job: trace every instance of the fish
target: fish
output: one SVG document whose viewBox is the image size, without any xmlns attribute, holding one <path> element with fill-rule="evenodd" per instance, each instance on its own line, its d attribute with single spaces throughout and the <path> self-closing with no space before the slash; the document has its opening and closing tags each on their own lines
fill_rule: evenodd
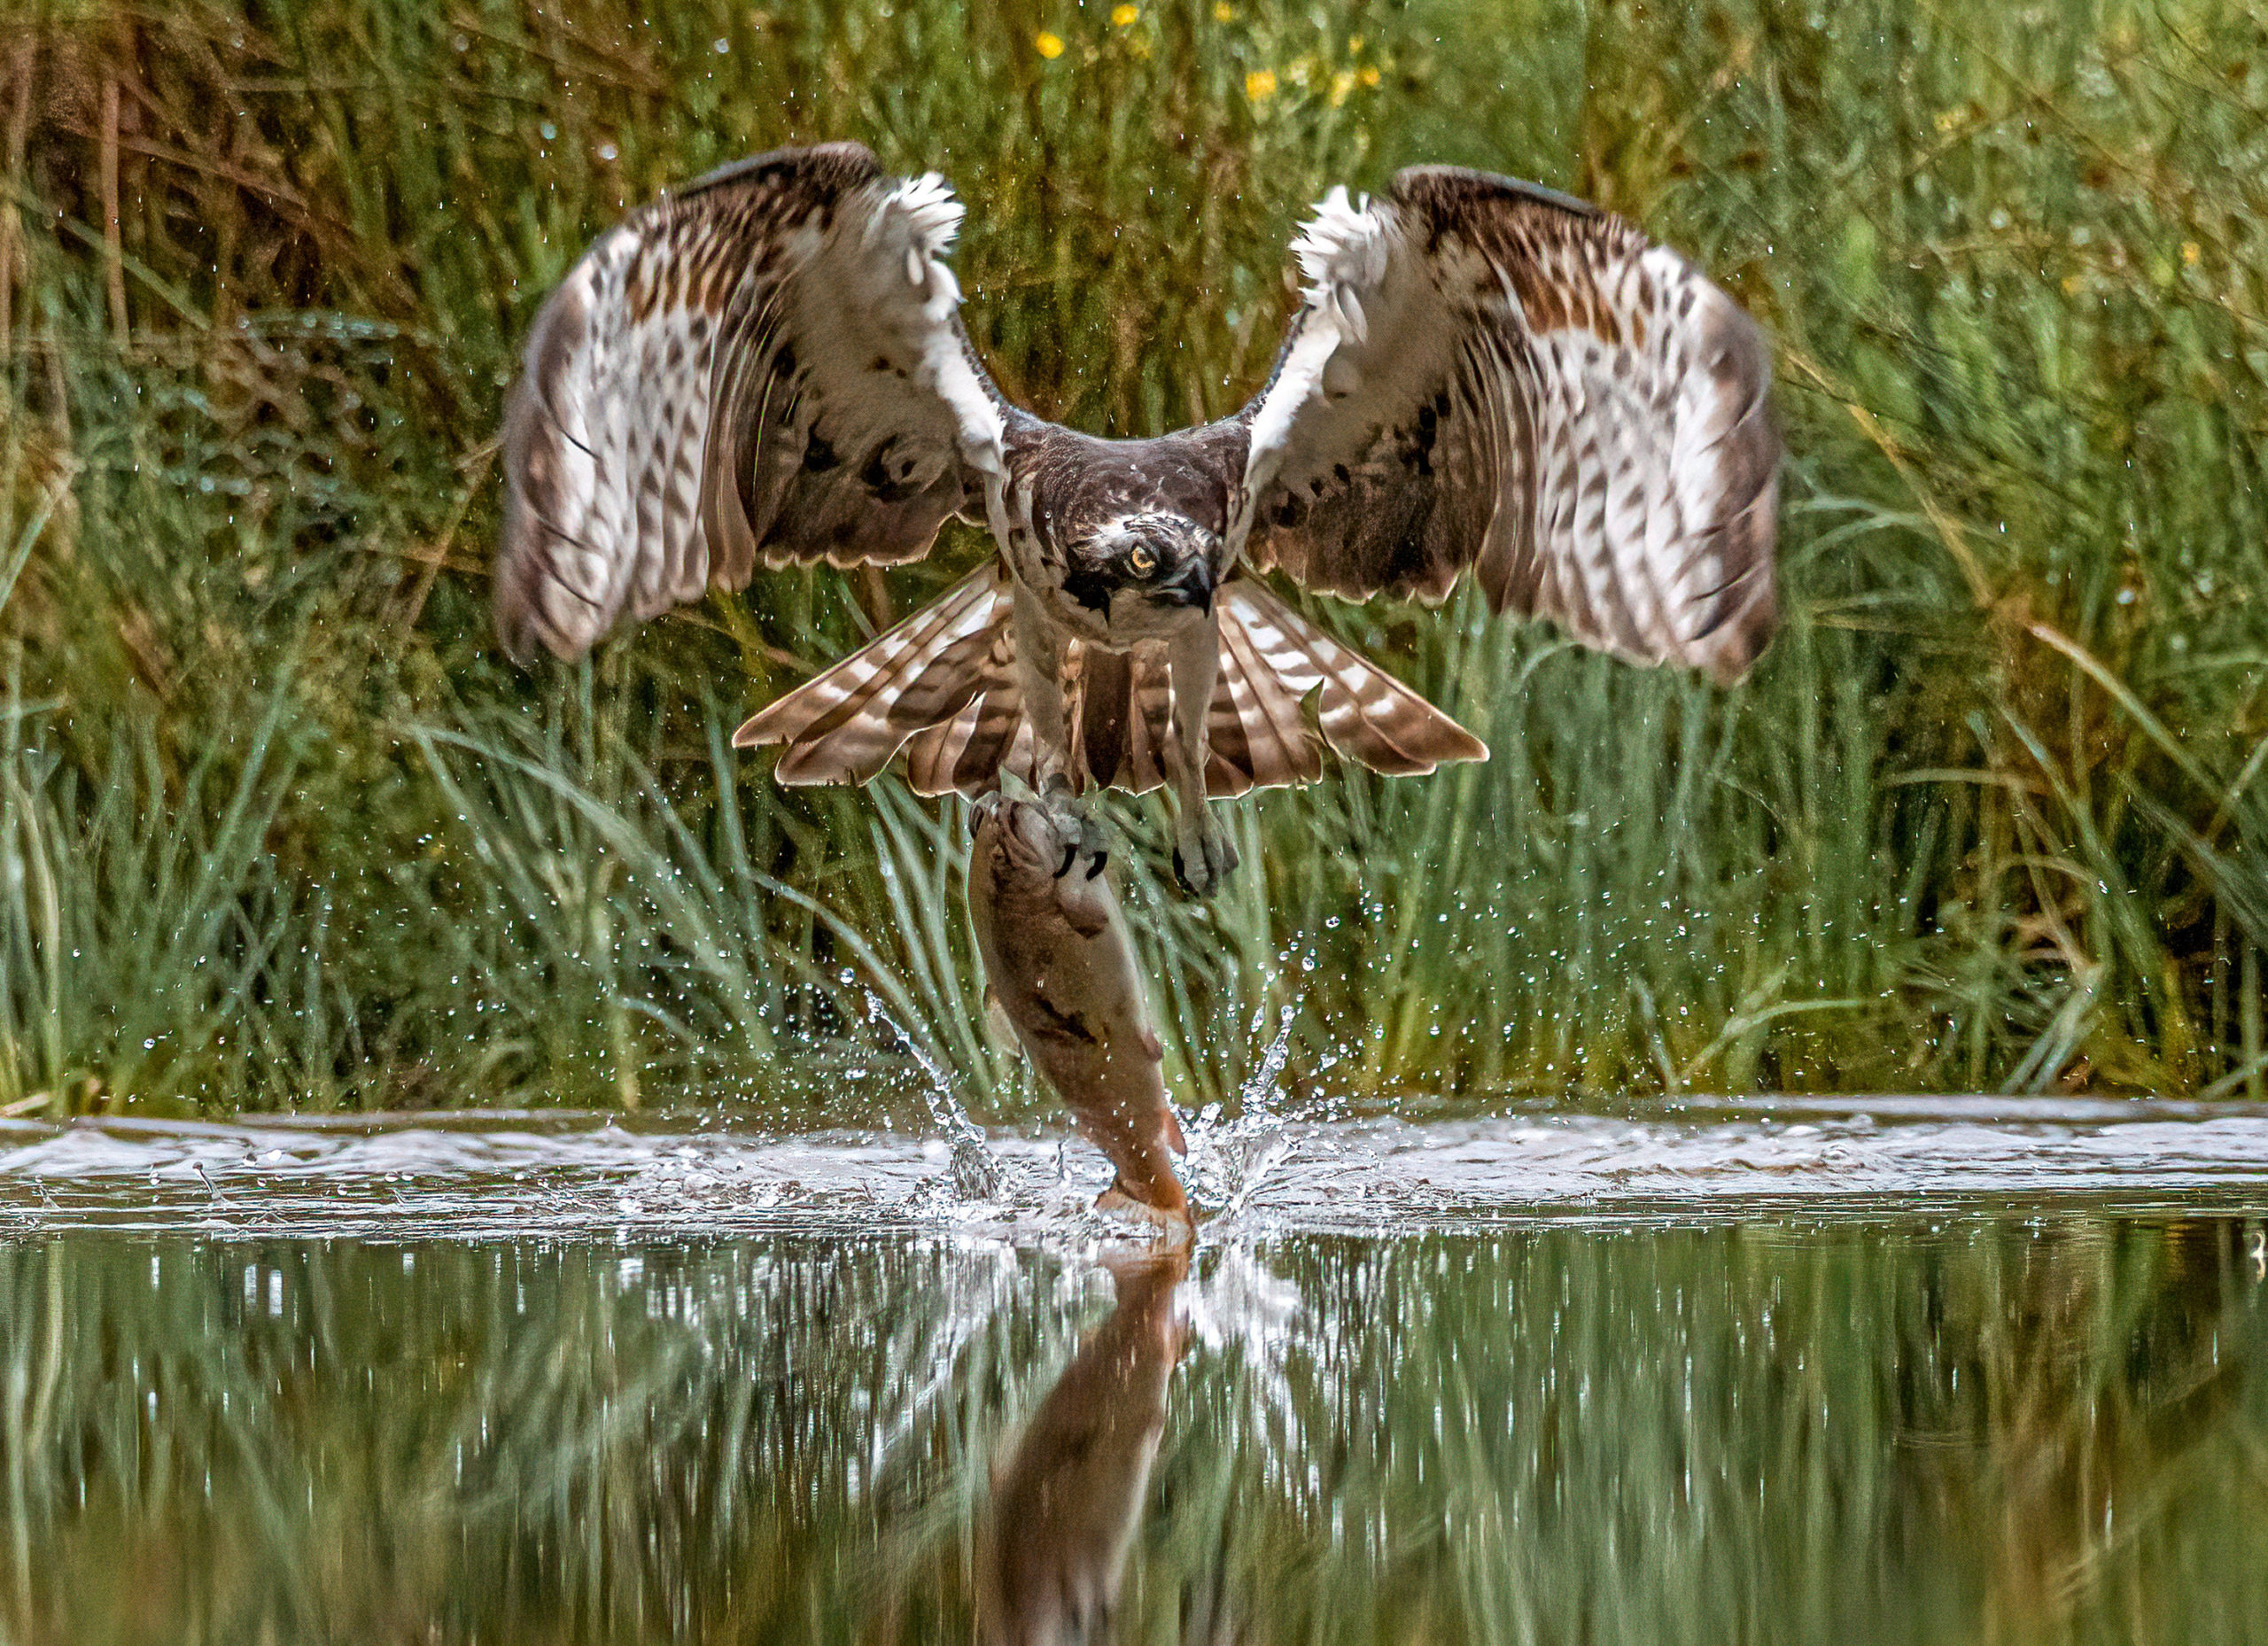
<svg viewBox="0 0 2268 1646">
<path fill-rule="evenodd" d="M 1071 1113 L 1076 1128 L 1110 1159 L 1117 1176 L 1095 1207 L 1146 1216 L 1176 1236 L 1193 1233 L 1192 1214 L 1171 1159 L 1187 1148 L 1160 1071 L 1163 1048 L 1151 1022 L 1122 913 L 1105 871 L 1108 853 L 1100 830 L 1067 794 L 1041 796 L 1011 775 L 975 804 L 967 883 L 968 912 L 998 1020 Z"/>
<path fill-rule="evenodd" d="M 1190 1333 L 1176 1293 L 1190 1266 L 1184 1248 L 1107 1261 L 1117 1296 L 1114 1312 L 1083 1342 L 1068 1366 L 1028 1420 L 1006 1462 L 995 1467 L 980 1557 L 980 1637 L 990 1646 L 1063 1646 L 1106 1639 L 1165 1424 L 1167 1383 Z"/>
</svg>

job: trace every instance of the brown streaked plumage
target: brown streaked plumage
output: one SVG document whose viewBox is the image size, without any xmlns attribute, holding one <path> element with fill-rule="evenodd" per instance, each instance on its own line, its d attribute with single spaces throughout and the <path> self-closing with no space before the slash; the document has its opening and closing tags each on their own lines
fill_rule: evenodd
<svg viewBox="0 0 2268 1646">
<path fill-rule="evenodd" d="M 983 519 L 1000 552 L 995 564 L 750 720 L 736 741 L 782 746 L 781 781 L 866 781 L 902 751 L 918 789 L 983 793 L 1003 772 L 1177 795 L 1177 868 L 1202 893 L 1234 864 L 1204 797 L 1318 777 L 1317 743 L 1387 773 L 1486 757 L 1479 741 L 1281 603 L 1252 573 L 1273 568 L 1322 594 L 1442 600 L 1470 573 L 1495 610 L 1551 617 L 1586 646 L 1737 679 L 1771 634 L 1778 445 L 1768 408 L 1769 352 L 1755 324 L 1686 260 L 1582 203 L 1513 181 L 1440 167 L 1405 170 L 1377 200 L 1332 192 L 1293 248 L 1308 285 L 1267 388 L 1232 418 L 1150 440 L 1104 441 L 1035 419 L 1001 400 L 968 347 L 945 254 L 962 211 L 938 178 L 892 179 L 857 144 L 761 155 L 635 213 L 580 261 L 539 314 L 506 420 L 508 508 L 497 576 L 497 623 L 509 648 L 576 655 L 617 619 L 746 583 L 757 563 L 897 562 L 923 555 L 949 515 Z"/>
<path fill-rule="evenodd" d="M 889 179 L 859 144 L 768 153 L 723 169 L 633 214 L 586 252 L 538 314 L 505 418 L 507 507 L 494 600 L 499 633 L 517 657 L 541 644 L 564 657 L 580 654 L 626 610 L 639 621 L 717 588 L 744 587 L 757 566 L 826 560 L 838 566 L 919 558 L 967 497 L 967 464 L 998 447 L 1002 407 L 968 350 L 957 317 L 959 288 L 943 258 L 962 212 L 939 179 Z"/>
<path fill-rule="evenodd" d="M 995 788 L 1004 769 L 1036 785 L 1042 778 L 1029 721 L 1021 715 L 1008 573 L 995 561 L 874 642 L 768 706 L 740 728 L 741 743 L 785 745 L 776 774 L 785 783 L 869 781 L 902 751 L 916 793 L 979 796 Z M 1419 775 L 1447 763 L 1486 758 L 1486 745 L 1400 682 L 1316 627 L 1253 578 L 1233 578 L 1218 594 L 1220 666 L 1208 715 L 1208 795 L 1217 797 L 1316 780 L 1323 773 L 1321 745 L 1383 773 Z M 1161 749 L 1170 735 L 1170 665 L 1162 646 L 1139 646 L 1123 655 L 1074 641 L 1064 683 L 1073 779 L 1141 794 L 1167 781 Z M 1319 741 L 1308 724 L 1312 696 Z"/>
<path fill-rule="evenodd" d="M 1072 1114 L 1076 1127 L 1112 1161 L 1118 1176 L 1098 1206 L 1124 1206 L 1186 1234 L 1192 1214 L 1170 1159 L 1186 1147 L 1159 1070 L 1163 1050 L 1151 1024 L 1122 913 L 1105 872 L 1106 853 L 1091 843 L 1085 819 L 1071 803 L 1034 795 L 1012 776 L 977 803 L 967 878 L 968 908 L 990 989 L 1019 1044 Z"/>
<path fill-rule="evenodd" d="M 1294 249 L 1311 283 L 1270 385 L 1244 414 L 1253 429 L 1247 556 L 1317 590 L 1358 601 L 1383 592 L 1438 602 L 1472 571 L 1495 610 L 1551 617 L 1583 643 L 1641 663 L 1682 662 L 1728 683 L 1744 672 L 1773 630 L 1777 442 L 1767 400 L 1770 353 L 1755 323 L 1686 261 L 1593 207 L 1529 185 L 1443 167 L 1403 171 L 1386 199 L 1356 206 L 1335 190 Z"/>
</svg>

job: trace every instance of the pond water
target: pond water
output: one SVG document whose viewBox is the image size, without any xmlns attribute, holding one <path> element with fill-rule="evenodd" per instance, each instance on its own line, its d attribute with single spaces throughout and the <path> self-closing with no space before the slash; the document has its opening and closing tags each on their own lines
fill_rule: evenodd
<svg viewBox="0 0 2268 1646">
<path fill-rule="evenodd" d="M 0 1142 L 0 1638 L 11 1642 L 1122 1641 L 1144 1642 L 2258 1641 L 2268 1636 L 2268 1112 L 2236 1106 L 1876 1099 L 1863 1105 L 1707 1104 L 1441 1124 L 1244 1121 L 1195 1128 L 1192 1176 L 1215 1217 L 1186 1260 L 1134 1246 L 1085 1211 L 1104 1169 L 1050 1137 L 949 1145 L 888 1133 L 773 1138 L 730 1125 L 630 1127 L 584 1116 L 16 1128 Z"/>
</svg>

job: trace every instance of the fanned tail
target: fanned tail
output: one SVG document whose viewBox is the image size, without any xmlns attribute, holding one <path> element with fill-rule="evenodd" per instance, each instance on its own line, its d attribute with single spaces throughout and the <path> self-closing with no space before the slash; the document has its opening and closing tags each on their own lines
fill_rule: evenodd
<svg viewBox="0 0 2268 1646">
<path fill-rule="evenodd" d="M 878 774 L 914 734 L 956 714 L 984 687 L 993 654 L 1006 633 L 1011 601 L 1005 568 L 994 561 L 864 648 L 768 705 L 738 729 L 733 741 L 739 746 L 786 745 L 774 775 L 781 784 L 865 783 Z"/>
<path fill-rule="evenodd" d="M 1018 680 L 1007 573 L 996 561 L 855 654 L 771 704 L 738 730 L 738 745 L 785 744 L 775 775 L 783 784 L 866 782 L 903 749 L 916 793 L 980 795 L 996 787 L 1004 768 L 1033 781 L 1037 756 Z M 1323 746 L 1375 771 L 1399 775 L 1428 773 L 1443 763 L 1487 759 L 1486 744 L 1381 669 L 1314 626 L 1253 578 L 1234 578 L 1219 591 L 1220 665 L 1208 718 L 1208 794 L 1216 797 L 1315 781 L 1324 774 Z M 1109 653 L 1073 641 L 1066 650 L 1067 709 L 1079 765 L 1089 783 L 1140 793 L 1162 785 L 1173 704 L 1172 673 L 1161 656 Z"/>
<path fill-rule="evenodd" d="M 998 622 L 989 633 L 988 647 L 976 669 L 975 687 L 953 713 L 918 733 L 907 744 L 908 781 L 918 795 L 931 796 L 957 792 L 975 797 L 998 786 L 1000 772 L 1009 770 L 1028 781 L 1037 781 L 1036 746 L 1030 725 L 1023 713 L 1011 621 L 1012 602 L 1004 596 Z"/>
<path fill-rule="evenodd" d="M 1254 578 L 1238 578 L 1221 590 L 1222 678 L 1210 710 L 1209 734 L 1216 759 L 1208 777 L 1209 794 L 1241 793 L 1232 780 L 1241 775 L 1248 787 L 1311 781 L 1320 772 L 1293 761 L 1301 775 L 1274 776 L 1277 767 L 1257 752 L 1264 739 L 1272 749 L 1285 746 L 1293 724 L 1282 707 L 1287 699 L 1296 706 L 1315 693 L 1317 721 L 1324 741 L 1341 757 L 1387 775 L 1423 775 L 1444 764 L 1487 760 L 1489 751 L 1482 741 L 1385 671 L 1315 626 Z M 1220 768 L 1228 715 L 1234 715 L 1254 755 L 1224 779 Z M 1269 723 L 1255 734 L 1254 707 Z"/>
</svg>

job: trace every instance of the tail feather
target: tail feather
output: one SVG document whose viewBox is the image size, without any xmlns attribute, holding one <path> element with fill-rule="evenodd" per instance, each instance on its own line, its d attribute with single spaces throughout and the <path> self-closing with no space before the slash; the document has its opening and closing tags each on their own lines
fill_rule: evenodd
<svg viewBox="0 0 2268 1646">
<path fill-rule="evenodd" d="M 981 570 L 867 646 L 777 700 L 742 726 L 734 736 L 736 746 L 786 745 L 774 775 L 782 784 L 863 783 L 878 774 L 916 732 L 958 713 L 981 688 L 1010 603 L 1004 570 L 995 563 Z"/>
<path fill-rule="evenodd" d="M 917 794 L 930 796 L 956 792 L 975 796 L 996 787 L 1002 769 L 1012 769 L 1029 781 L 1037 774 L 1029 727 L 1022 710 L 1008 602 L 1004 600 L 993 627 L 988 632 L 989 644 L 973 692 L 955 713 L 915 734 L 906 745 L 909 783 Z"/>
<path fill-rule="evenodd" d="M 1220 679 L 1208 716 L 1208 736 L 1218 765 L 1223 759 L 1231 765 L 1231 794 L 1254 787 L 1292 787 L 1317 780 L 1323 773 L 1322 750 L 1308 726 L 1301 701 L 1314 687 L 1287 679 L 1262 648 L 1272 630 L 1259 625 L 1262 609 L 1243 598 L 1246 585 L 1231 585 L 1222 610 Z M 1208 772 L 1208 793 L 1221 792 L 1212 773 Z"/>
<path fill-rule="evenodd" d="M 1091 781 L 1098 788 L 1110 788 L 1129 765 L 1131 745 L 1135 663 L 1131 656 L 1084 648 L 1079 663 L 1073 718 Z"/>
<path fill-rule="evenodd" d="M 1119 781 L 1119 787 L 1133 793 L 1145 793 L 1165 782 L 1165 740 L 1169 737 L 1172 699 L 1169 669 L 1147 658 L 1143 666 L 1134 670 L 1130 697 L 1132 707 L 1129 763 Z"/>
<path fill-rule="evenodd" d="M 1003 769 L 1033 780 L 1037 751 L 1019 687 L 1007 574 L 997 561 L 860 650 L 770 705 L 739 729 L 737 745 L 785 744 L 775 775 L 781 783 L 867 782 L 903 749 L 916 793 L 981 795 L 996 786 Z M 1216 606 L 1221 638 L 1218 674 L 1208 714 L 1208 794 L 1216 797 L 1314 781 L 1323 774 L 1322 744 L 1369 768 L 1392 774 L 1422 774 L 1446 762 L 1486 759 L 1486 744 L 1391 676 L 1316 627 L 1252 578 L 1234 578 L 1220 591 Z M 1067 654 L 1068 716 L 1087 776 L 1096 785 L 1143 793 L 1163 783 L 1173 706 L 1172 672 L 1161 654 L 1107 654 L 1074 642 Z"/>
<path fill-rule="evenodd" d="M 1486 743 L 1386 672 L 1317 628 L 1255 580 L 1240 578 L 1223 589 L 1221 619 L 1225 642 L 1231 629 L 1238 630 L 1253 659 L 1249 668 L 1270 677 L 1283 690 L 1300 701 L 1315 694 L 1317 722 L 1325 742 L 1342 757 L 1388 775 L 1421 775 L 1443 764 L 1487 759 Z M 1223 644 L 1223 678 L 1232 648 Z M 1278 780 L 1313 781 L 1312 776 Z"/>
</svg>

